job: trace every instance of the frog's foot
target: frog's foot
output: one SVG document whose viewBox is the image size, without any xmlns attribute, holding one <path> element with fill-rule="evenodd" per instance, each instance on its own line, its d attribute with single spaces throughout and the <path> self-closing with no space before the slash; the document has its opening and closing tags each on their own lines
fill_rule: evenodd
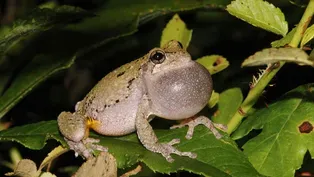
<svg viewBox="0 0 314 177">
<path fill-rule="evenodd" d="M 214 135 L 217 139 L 219 139 L 223 136 L 216 130 L 215 126 L 216 127 L 224 131 L 228 130 L 227 129 L 227 126 L 222 124 L 214 123 L 208 118 L 204 116 L 200 116 L 196 117 L 193 117 L 185 120 L 178 125 L 175 125 L 169 128 L 172 129 L 179 128 L 183 127 L 187 125 L 189 127 L 188 130 L 188 131 L 185 137 L 187 139 L 191 139 L 193 135 L 194 129 L 197 125 L 202 124 L 206 126 Z"/>
<path fill-rule="evenodd" d="M 65 138 L 66 141 L 70 148 L 70 149 L 75 151 L 75 156 L 81 155 L 86 159 L 87 159 L 93 156 L 93 151 L 95 150 L 107 152 L 108 150 L 109 149 L 100 145 L 95 144 L 95 143 L 99 143 L 99 139 L 87 138 L 81 141 L 77 142 L 75 142 Z"/>
<path fill-rule="evenodd" d="M 176 154 L 180 156 L 186 156 L 191 158 L 195 158 L 198 156 L 194 153 L 190 152 L 182 152 L 176 149 L 173 145 L 180 143 L 180 139 L 173 139 L 173 140 L 167 143 L 162 143 L 158 144 L 154 147 L 151 150 L 155 152 L 160 153 L 165 157 L 168 162 L 173 162 L 174 160 L 171 156 L 170 154 Z"/>
</svg>

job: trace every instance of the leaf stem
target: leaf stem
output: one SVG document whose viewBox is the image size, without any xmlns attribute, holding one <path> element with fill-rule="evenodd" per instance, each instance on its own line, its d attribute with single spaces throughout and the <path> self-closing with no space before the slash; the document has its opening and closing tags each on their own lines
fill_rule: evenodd
<svg viewBox="0 0 314 177">
<path fill-rule="evenodd" d="M 263 91 L 268 84 L 271 80 L 285 63 L 286 62 L 278 62 L 272 64 L 268 66 L 263 74 L 259 80 L 256 84 L 249 92 L 246 98 L 241 105 L 238 110 L 227 124 L 228 128 L 227 133 L 230 134 L 238 127 L 242 120 L 257 101 L 260 96 L 261 96 Z M 296 31 L 292 39 L 288 45 L 291 47 L 298 47 L 298 46 L 303 35 L 307 27 L 310 22 L 314 12 L 314 0 L 310 0 L 308 5 L 296 29 Z"/>
<path fill-rule="evenodd" d="M 289 42 L 289 46 L 294 47 L 298 47 L 299 43 L 303 36 L 312 18 L 314 11 L 314 0 L 310 0 L 308 5 L 298 25 L 296 29 L 296 31 L 290 43 Z"/>
</svg>

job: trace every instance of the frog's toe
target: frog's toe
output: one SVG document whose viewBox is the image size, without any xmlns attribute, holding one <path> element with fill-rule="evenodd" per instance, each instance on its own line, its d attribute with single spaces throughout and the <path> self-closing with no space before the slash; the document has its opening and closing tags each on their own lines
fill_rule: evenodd
<svg viewBox="0 0 314 177">
<path fill-rule="evenodd" d="M 222 130 L 223 131 L 227 131 L 228 130 L 228 126 L 223 124 L 215 123 L 213 123 L 215 127 L 216 127 Z"/>
<path fill-rule="evenodd" d="M 214 123 L 208 118 L 204 116 L 197 116 L 199 117 L 195 117 L 187 119 L 189 121 L 186 121 L 178 125 L 175 126 L 180 127 L 182 127 L 187 125 L 189 127 L 187 133 L 185 137 L 187 139 L 192 139 L 194 131 L 194 129 L 197 125 L 202 124 L 206 126 L 213 134 L 217 139 L 219 139 L 223 136 L 216 130 L 215 126 L 216 127 L 225 131 L 227 130 L 227 126 L 222 124 Z"/>
<path fill-rule="evenodd" d="M 195 158 L 198 156 L 194 153 L 190 152 L 182 152 L 176 149 L 176 148 L 172 146 L 175 144 L 181 143 L 179 139 L 173 139 L 173 140 L 167 143 L 162 143 L 158 149 L 159 149 L 158 152 L 162 154 L 166 159 L 170 163 L 174 161 L 174 160 L 171 156 L 171 154 L 176 154 L 180 156 L 186 156 L 191 158 Z"/>
<path fill-rule="evenodd" d="M 213 134 L 217 139 L 219 139 L 223 137 L 223 135 L 219 133 L 217 129 L 215 127 L 219 128 L 224 130 L 228 128 L 225 125 L 221 124 L 214 123 L 208 118 L 204 116 L 200 116 L 198 117 L 197 117 L 194 121 L 196 125 L 194 126 L 201 124 L 205 125 Z"/>
<path fill-rule="evenodd" d="M 97 139 L 91 138 L 87 138 L 81 141 L 77 142 L 72 141 L 65 138 L 65 141 L 66 139 L 68 146 L 69 144 L 70 149 L 75 151 L 75 156 L 81 155 L 82 156 L 86 159 L 87 159 L 93 156 L 93 153 L 95 150 L 100 151 L 107 152 L 108 150 L 109 149 L 105 147 L 97 144 L 95 143 L 99 143 L 99 140 Z"/>
<path fill-rule="evenodd" d="M 108 150 L 108 148 L 101 145 L 96 144 L 100 142 L 100 140 L 98 139 L 91 138 L 87 138 L 83 140 L 82 139 L 83 143 L 90 152 L 93 153 L 94 150 L 105 152 L 109 151 Z"/>
<path fill-rule="evenodd" d="M 87 148 L 85 144 L 81 141 L 77 142 L 72 141 L 65 138 L 66 141 L 68 145 L 71 150 L 75 151 L 75 156 L 77 157 L 79 155 L 83 156 L 86 159 L 90 158 L 91 156 L 92 158 L 92 150 Z"/>
<path fill-rule="evenodd" d="M 178 139 L 174 139 L 167 143 L 168 144 L 172 146 L 172 145 L 179 144 L 180 143 L 180 139 L 176 138 Z"/>
<path fill-rule="evenodd" d="M 98 139 L 92 138 L 88 137 L 88 138 L 82 140 L 83 143 L 86 144 L 93 144 L 98 143 L 101 141 Z"/>
</svg>

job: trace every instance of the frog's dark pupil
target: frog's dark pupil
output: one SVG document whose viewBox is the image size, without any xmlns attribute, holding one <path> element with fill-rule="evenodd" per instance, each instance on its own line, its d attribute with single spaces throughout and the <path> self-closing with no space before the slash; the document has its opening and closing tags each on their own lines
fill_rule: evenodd
<svg viewBox="0 0 314 177">
<path fill-rule="evenodd" d="M 158 64 L 162 63 L 165 59 L 165 56 L 163 52 L 161 51 L 156 51 L 153 53 L 152 54 L 150 58 L 153 63 Z"/>
<path fill-rule="evenodd" d="M 156 60 L 160 60 L 164 57 L 162 53 L 158 52 L 157 52 L 153 55 L 153 59 Z"/>
</svg>

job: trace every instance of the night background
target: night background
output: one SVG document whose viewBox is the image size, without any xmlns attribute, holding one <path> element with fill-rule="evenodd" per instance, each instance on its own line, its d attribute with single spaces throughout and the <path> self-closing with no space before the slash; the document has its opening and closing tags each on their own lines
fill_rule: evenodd
<svg viewBox="0 0 314 177">
<path fill-rule="evenodd" d="M 169 8 L 153 11 L 158 1 L 136 0 L 132 1 L 92 0 L 62 0 L 58 1 L 30 0 L 0 0 L 0 35 L 8 33 L 13 25 L 26 25 L 34 17 L 38 18 L 43 14 L 54 16 L 52 21 L 39 28 L 43 31 L 36 31 L 24 38 L 19 39 L 18 43 L 4 49 L 0 47 L 0 92 L 3 96 L 6 91 L 14 85 L 17 78 L 25 73 L 35 73 L 36 68 L 47 71 L 41 76 L 34 76 L 34 78 L 43 81 L 35 87 L 31 86 L 22 99 L 17 101 L 3 117 L 0 123 L 1 130 L 42 121 L 55 120 L 62 111 L 74 111 L 75 104 L 82 99 L 97 82 L 109 72 L 122 65 L 144 55 L 151 49 L 159 46 L 162 31 L 174 14 L 178 13 L 189 29 L 193 29 L 193 35 L 188 50 L 194 60 L 206 55 L 216 54 L 224 56 L 230 63 L 228 68 L 217 74 L 213 75 L 214 89 L 218 94 L 229 88 L 237 87 L 241 89 L 244 99 L 247 94 L 252 77 L 265 67 L 255 67 L 241 68 L 241 64 L 245 58 L 262 49 L 271 47 L 270 43 L 283 37 L 253 26 L 230 15 L 224 8 L 231 1 L 227 0 L 215 0 L 213 4 L 202 7 L 189 10 L 173 10 Z M 276 74 L 255 105 L 256 109 L 267 107 L 285 93 L 301 85 L 314 82 L 314 69 L 308 66 L 304 66 L 288 63 Z M 10 141 L 1 141 L 0 146 L 0 175 L 13 170 L 8 167 L 7 162 L 11 162 L 13 148 L 23 157 L 32 160 L 38 165 L 52 149 L 59 145 L 57 141 L 50 139 L 42 150 L 31 150 L 18 143 Z M 280 8 L 284 14 L 289 25 L 289 31 L 297 25 L 303 14 L 308 1 L 289 0 L 269 0 L 269 2 Z M 58 176 L 67 176 L 72 173 L 83 163 L 83 159 L 74 157 L 74 152 L 69 152 L 55 159 L 51 166 L 51 172 Z M 79 7 L 83 10 L 76 14 L 66 13 L 59 16 L 40 11 L 38 7 L 46 7 L 53 9 L 63 5 Z M 166 120 L 158 119 L 151 122 L 154 129 L 167 129 L 174 123 Z M 302 168 L 297 173 L 312 171 L 311 156 L 306 154 Z M 165 176 L 160 173 L 154 173 L 142 163 L 144 170 L 136 176 Z M 237 142 L 240 148 L 249 139 L 260 133 L 259 129 Z M 172 173 L 171 176 L 186 176 L 197 175 L 182 171 L 178 173 Z M 312 47 L 311 41 L 305 45 L 309 54 Z M 85 19 L 98 17 L 99 21 L 86 22 Z M 120 171 L 119 175 L 137 166 L 133 166 Z M 107 7 L 110 11 L 105 15 L 100 15 Z M 69 59 L 76 55 L 73 65 Z M 203 0 L 195 0 L 195 2 L 202 4 Z M 138 24 L 132 18 L 136 19 L 139 13 Z M 147 13 L 150 7 L 154 13 Z M 0 45 L 7 45 L 2 40 Z M 172 0 L 176 2 L 180 4 L 180 0 Z M 56 68 L 48 68 L 54 64 Z M 43 21 L 49 20 L 42 16 Z"/>
</svg>

